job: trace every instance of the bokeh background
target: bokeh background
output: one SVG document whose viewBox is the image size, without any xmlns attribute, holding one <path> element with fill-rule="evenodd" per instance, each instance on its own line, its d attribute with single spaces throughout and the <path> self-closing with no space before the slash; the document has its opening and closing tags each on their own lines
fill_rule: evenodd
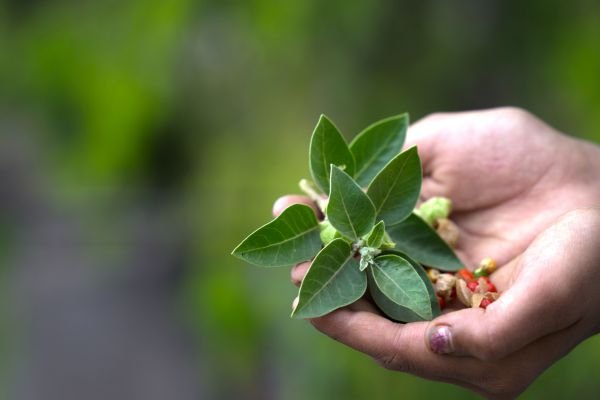
<svg viewBox="0 0 600 400">
<path fill-rule="evenodd" d="M 510 105 L 523 106 L 566 133 L 600 142 L 600 3 L 596 1 L 445 1 L 193 0 L 79 1 L 1 0 L 0 15 L 0 399 L 301 399 L 473 398 L 462 389 L 383 370 L 372 361 L 316 333 L 308 324 L 287 318 L 295 292 L 285 268 L 265 270 L 245 265 L 228 255 L 235 244 L 256 227 L 270 219 L 271 202 L 281 194 L 297 191 L 296 182 L 307 175 L 307 147 L 312 128 L 320 113 L 329 115 L 349 138 L 376 119 L 408 111 L 413 121 L 429 113 Z M 522 398 L 592 398 L 599 393 L 600 337 L 585 342 L 541 377 Z"/>
</svg>

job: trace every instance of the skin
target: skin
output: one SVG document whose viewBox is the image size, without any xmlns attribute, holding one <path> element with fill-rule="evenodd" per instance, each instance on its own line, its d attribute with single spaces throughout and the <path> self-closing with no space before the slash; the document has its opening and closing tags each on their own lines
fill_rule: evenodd
<svg viewBox="0 0 600 400">
<path fill-rule="evenodd" d="M 417 144 L 424 171 L 422 197 L 445 196 L 452 199 L 454 206 L 452 217 L 461 231 L 457 252 L 466 265 L 476 266 L 481 259 L 491 255 L 501 266 L 491 279 L 503 295 L 486 309 L 472 308 L 449 312 L 430 322 L 399 324 L 382 317 L 370 303 L 364 299 L 322 317 L 309 320 L 316 328 L 330 337 L 372 357 L 386 368 L 459 385 L 491 399 L 514 398 L 523 391 L 546 369 L 585 339 L 600 332 L 600 294 L 593 278 L 600 270 L 600 147 L 565 136 L 527 112 L 516 108 L 500 108 L 483 111 L 434 114 L 417 122 L 409 129 L 406 148 Z M 275 216 L 292 203 L 312 203 L 306 197 L 284 196 L 275 203 L 273 211 Z M 292 281 L 298 286 L 310 264 L 302 263 L 292 269 Z M 446 333 L 443 347 L 432 345 L 431 337 L 441 329 Z"/>
</svg>

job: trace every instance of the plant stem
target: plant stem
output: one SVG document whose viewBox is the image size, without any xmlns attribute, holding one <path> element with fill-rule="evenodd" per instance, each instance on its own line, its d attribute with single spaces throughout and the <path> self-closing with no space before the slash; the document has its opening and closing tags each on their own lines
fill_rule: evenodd
<svg viewBox="0 0 600 400">
<path fill-rule="evenodd" d="M 315 185 L 310 181 L 306 179 L 301 179 L 299 183 L 300 189 L 312 200 L 316 203 L 321 212 L 325 215 L 325 212 L 328 202 L 327 198 L 323 195 L 319 193 Z"/>
</svg>

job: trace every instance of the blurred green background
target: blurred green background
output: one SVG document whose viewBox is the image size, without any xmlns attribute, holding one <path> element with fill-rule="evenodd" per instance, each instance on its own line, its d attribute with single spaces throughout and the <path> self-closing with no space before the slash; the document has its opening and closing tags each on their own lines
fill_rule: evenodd
<svg viewBox="0 0 600 400">
<path fill-rule="evenodd" d="M 147 236 L 167 232 L 157 240 L 170 249 L 174 236 L 182 257 L 178 270 L 158 277 L 155 284 L 135 288 L 157 302 L 162 276 L 174 282 L 160 302 L 190 342 L 181 353 L 192 360 L 190 381 L 202 383 L 192 394 L 203 398 L 290 399 L 472 398 L 465 390 L 383 370 L 369 359 L 317 334 L 307 323 L 288 319 L 295 288 L 289 283 L 289 271 L 251 268 L 228 255 L 235 244 L 254 228 L 269 220 L 272 201 L 281 194 L 295 192 L 297 180 L 307 175 L 307 148 L 311 130 L 320 113 L 329 115 L 349 138 L 374 120 L 407 111 L 413 121 L 431 112 L 488 108 L 510 104 L 528 109 L 557 129 L 590 140 L 600 141 L 600 2 L 543 0 L 521 1 L 0 1 L 0 134 L 33 154 L 25 172 L 38 176 L 35 193 L 44 192 L 53 210 L 68 220 L 78 222 L 92 267 L 86 268 L 101 303 L 125 278 L 143 280 L 146 263 L 156 259 L 127 263 L 132 242 L 119 224 L 129 216 L 128 209 L 150 209 L 134 222 L 134 238 L 153 244 Z M 22 226 L 12 212 L 0 213 L 0 281 L 6 296 L 0 321 L 2 392 L 7 398 L 37 398 L 28 391 L 45 372 L 31 375 L 23 360 L 37 360 L 26 330 L 36 325 L 44 333 L 45 323 L 36 324 L 35 305 L 23 311 L 14 299 L 31 299 L 30 286 L 77 304 L 87 285 L 67 287 L 73 293 L 44 281 L 54 273 L 23 275 L 20 257 L 11 255 L 31 243 L 17 233 Z M 592 398 L 599 390 L 600 337 L 586 342 L 540 377 L 523 398 Z M 133 365 L 153 364 L 153 345 L 131 356 Z M 73 350 L 73 365 L 63 368 L 83 371 L 95 362 Z M 16 189 L 3 183 L 0 201 L 8 202 Z M 90 320 L 83 327 L 94 326 L 95 308 L 77 310 Z M 68 329 L 68 336 L 94 335 L 94 329 Z M 148 385 L 154 374 L 120 385 Z M 56 398 L 69 398 L 69 388 L 53 388 Z M 15 210 L 28 217 L 46 206 Z M 93 369 L 89 376 L 101 379 L 103 369 Z M 63 320 L 48 318 L 55 331 Z M 65 275 L 82 273 L 77 263 Z M 38 279 L 34 286 L 14 283 Z M 127 359 L 128 345 L 118 348 Z M 138 317 L 147 303 L 140 300 Z M 117 345 L 106 338 L 108 350 Z M 127 299 L 114 307 L 128 307 Z"/>
</svg>

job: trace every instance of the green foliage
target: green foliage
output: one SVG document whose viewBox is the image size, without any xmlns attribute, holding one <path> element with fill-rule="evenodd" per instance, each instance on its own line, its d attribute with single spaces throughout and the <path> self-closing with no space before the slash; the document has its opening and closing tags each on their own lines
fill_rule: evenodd
<svg viewBox="0 0 600 400">
<path fill-rule="evenodd" d="M 329 220 L 333 227 L 343 235 L 354 240 L 356 240 L 370 232 L 375 222 L 375 209 L 372 202 L 369 198 L 352 178 L 338 167 L 331 165 L 331 180 L 329 200 L 326 211 Z"/>
<path fill-rule="evenodd" d="M 377 211 L 377 217 L 385 221 L 386 225 L 390 226 L 400 222 L 406 218 L 413 210 L 419 197 L 422 177 L 420 162 L 416 147 L 413 147 L 404 152 L 399 154 L 382 169 L 375 177 L 368 187 L 368 195 L 372 199 Z"/>
<path fill-rule="evenodd" d="M 366 239 L 367 246 L 374 248 L 380 248 L 383 243 L 385 235 L 385 225 L 384 221 L 379 221 L 373 228 L 369 234 Z"/>
<path fill-rule="evenodd" d="M 405 139 L 409 121 L 409 114 L 402 114 L 379 121 L 369 126 L 355 137 L 351 143 L 350 148 L 355 160 L 355 167 L 356 171 L 354 177 L 358 184 L 366 187 L 378 172 L 396 155 L 400 152 Z"/>
<path fill-rule="evenodd" d="M 426 223 L 411 213 L 419 196 L 421 183 L 421 167 L 416 146 L 396 156 L 395 151 L 377 148 L 377 143 L 390 144 L 396 150 L 402 148 L 408 119 L 407 114 L 375 123 L 361 133 L 354 146 L 359 156 L 357 174 L 362 177 L 371 176 L 366 194 L 354 178 L 339 166 L 353 172 L 354 162 L 344 139 L 328 118 L 321 116 L 311 138 L 310 153 L 310 170 L 321 188 L 330 188 L 328 203 L 321 211 L 327 219 L 319 224 L 310 208 L 305 206 L 292 205 L 273 221 L 253 233 L 234 250 L 233 254 L 258 265 L 269 266 L 305 261 L 316 254 L 314 237 L 319 237 L 326 245 L 312 262 L 299 290 L 298 302 L 292 316 L 299 318 L 318 317 L 355 301 L 363 295 L 368 285 L 375 302 L 390 318 L 406 322 L 432 319 L 440 313 L 432 285 L 422 267 L 410 259 L 434 261 L 436 267 L 445 270 L 455 270 L 459 262 L 453 252 Z M 300 184 L 320 207 L 323 203 L 321 195 L 303 180 Z M 302 224 L 299 214 L 290 215 L 289 210 L 299 208 L 306 214 L 310 211 L 307 224 Z M 404 253 L 388 254 L 396 238 L 402 243 L 398 248 Z M 293 225 L 296 229 L 282 229 L 282 224 Z M 330 172 L 325 174 L 325 165 L 332 161 L 338 162 L 329 164 Z M 287 255 L 281 253 L 291 249 L 294 253 Z"/>
<path fill-rule="evenodd" d="M 301 285 L 298 304 L 291 315 L 297 318 L 318 317 L 336 309 L 354 302 L 364 295 L 367 285 L 367 278 L 358 268 L 358 262 L 354 257 L 352 246 L 342 239 L 335 239 L 320 251 L 315 258 Z"/>
<path fill-rule="evenodd" d="M 309 164 L 311 175 L 316 183 L 325 194 L 329 192 L 331 165 L 335 165 L 344 169 L 348 174 L 352 175 L 354 170 L 354 159 L 344 139 L 339 131 L 331 121 L 326 116 L 322 115 L 319 120 L 315 128 L 311 139 L 309 155 Z"/>
<path fill-rule="evenodd" d="M 381 295 L 397 306 L 392 308 L 395 316 L 401 312 L 406 310 L 407 316 L 400 321 L 409 322 L 419 320 L 429 320 L 435 317 L 439 314 L 439 309 L 435 310 L 435 305 L 438 302 L 434 295 L 432 299 L 429 295 L 428 285 L 430 286 L 428 277 L 417 273 L 421 266 L 417 266 L 397 255 L 391 254 L 377 257 L 370 271 L 373 280 L 378 289 L 374 298 L 376 304 L 382 300 Z M 409 312 L 414 315 L 407 317 Z"/>
<path fill-rule="evenodd" d="M 287 208 L 274 220 L 255 231 L 234 250 L 232 254 L 248 262 L 258 265 L 270 267 L 275 266 L 288 266 L 305 260 L 313 256 L 321 247 L 318 222 L 312 209 L 305 205 L 296 204 Z"/>
<path fill-rule="evenodd" d="M 397 249 L 408 254 L 417 261 L 425 265 L 450 271 L 455 271 L 461 269 L 463 265 L 449 245 L 423 220 L 414 214 L 410 214 L 404 221 L 389 228 L 387 232 L 395 243 Z"/>
<path fill-rule="evenodd" d="M 399 306 L 382 293 L 375 282 L 374 282 L 372 274 L 369 274 L 369 291 L 374 301 L 381 310 L 392 319 L 399 321 L 418 321 L 423 319 L 419 315 L 407 308 Z M 418 273 L 423 281 L 428 280 L 427 274 L 420 265 L 401 252 L 395 251 L 390 252 L 397 255 L 412 264 L 414 271 Z M 434 287 L 431 285 L 426 285 L 432 309 L 433 317 L 439 315 L 441 311 L 437 299 Z"/>
</svg>

